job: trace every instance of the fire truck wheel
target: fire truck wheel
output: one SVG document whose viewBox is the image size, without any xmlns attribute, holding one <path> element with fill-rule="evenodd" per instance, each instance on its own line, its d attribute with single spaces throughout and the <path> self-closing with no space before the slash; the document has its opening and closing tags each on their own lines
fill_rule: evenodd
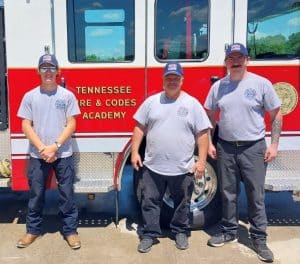
<svg viewBox="0 0 300 264">
<path fill-rule="evenodd" d="M 200 229 L 206 227 L 219 221 L 221 216 L 221 199 L 220 194 L 218 188 L 217 175 L 215 170 L 216 166 L 215 161 L 209 160 L 206 167 L 205 174 L 200 181 L 195 181 L 195 186 L 191 201 L 190 214 L 192 226 L 193 229 Z M 164 201 L 163 206 L 161 212 L 161 218 L 160 220 L 162 227 L 168 227 L 174 212 L 174 206 L 173 201 L 168 191 L 164 194 Z"/>
</svg>

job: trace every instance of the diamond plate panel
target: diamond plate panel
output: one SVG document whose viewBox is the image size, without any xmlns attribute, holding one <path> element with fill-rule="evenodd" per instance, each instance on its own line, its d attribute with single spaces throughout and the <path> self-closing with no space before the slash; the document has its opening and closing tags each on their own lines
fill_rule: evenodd
<svg viewBox="0 0 300 264">
<path fill-rule="evenodd" d="M 10 187 L 10 178 L 0 178 L 0 187 Z"/>
<path fill-rule="evenodd" d="M 11 158 L 10 138 L 9 130 L 4 130 L 6 131 L 0 131 L 0 159 L 2 159 L 6 158 L 10 160 Z"/>
<path fill-rule="evenodd" d="M 107 192 L 111 190 L 112 190 L 112 182 L 111 180 L 103 179 L 81 179 L 80 181 L 75 183 L 74 187 L 74 191 L 77 193 L 98 193 Z"/>
<path fill-rule="evenodd" d="M 287 151 L 280 151 L 279 150 L 278 155 L 274 161 L 269 164 L 268 169 L 271 170 L 289 170 L 289 171 L 293 170 L 299 171 L 300 169 L 300 150 L 291 150 Z"/>
<path fill-rule="evenodd" d="M 7 159 L 11 160 L 11 152 L 10 141 L 10 137 L 9 130 L 4 130 L 6 131 L 0 131 L 0 160 L 5 159 Z M 10 187 L 10 178 L 1 178 L 0 176 L 0 187 Z"/>
<path fill-rule="evenodd" d="M 266 180 L 265 187 L 267 190 L 278 191 L 283 191 L 300 190 L 300 151 L 294 151 L 280 151 L 276 159 L 268 165 L 267 175 Z"/>
<path fill-rule="evenodd" d="M 113 184 L 113 179 L 116 153 L 82 153 L 74 153 L 74 161 L 76 173 L 76 181 L 74 187 L 75 192 L 106 192 L 110 190 Z"/>
</svg>

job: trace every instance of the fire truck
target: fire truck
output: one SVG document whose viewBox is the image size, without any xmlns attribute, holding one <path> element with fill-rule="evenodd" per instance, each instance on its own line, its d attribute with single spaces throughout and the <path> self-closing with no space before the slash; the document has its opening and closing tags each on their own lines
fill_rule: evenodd
<svg viewBox="0 0 300 264">
<path fill-rule="evenodd" d="M 184 69 L 184 80 L 183 89 L 203 103 L 213 82 L 227 75 L 224 65 L 224 52 L 229 43 L 238 42 L 247 45 L 251 58 L 248 70 L 270 79 L 283 103 L 281 109 L 284 116 L 283 128 L 277 159 L 268 166 L 265 188 L 270 191 L 291 191 L 296 197 L 300 189 L 300 107 L 298 103 L 300 84 L 300 0 L 233 0 L 229 1 L 209 0 L 49 0 L 0 0 L 0 147 L 1 171 L 0 186 L 15 191 L 28 190 L 26 171 L 29 143 L 21 129 L 21 120 L 17 116 L 18 107 L 25 92 L 40 84 L 37 72 L 37 60 L 45 52 L 56 54 L 61 70 L 58 82 L 76 95 L 81 111 L 77 119 L 77 128 L 72 138 L 77 179 L 74 188 L 76 193 L 94 194 L 115 192 L 116 216 L 118 215 L 118 193 L 125 187 L 121 185 L 125 166 L 130 158 L 131 138 L 134 122 L 132 116 L 146 97 L 162 90 L 162 72 L 166 62 L 179 61 Z M 195 190 L 192 198 L 191 211 L 194 227 L 204 226 L 218 219 L 217 214 L 220 208 L 218 189 L 218 179 L 214 162 L 208 160 L 205 174 L 201 181 L 195 183 Z M 163 213 L 172 210 L 172 199 L 166 190 Z M 49 178 L 48 187 L 55 187 L 55 175 Z M 270 126 L 267 125 L 266 141 L 270 141 Z M 138 188 L 138 174 L 135 173 L 134 188 Z M 265 124 L 269 124 L 268 116 Z"/>
</svg>

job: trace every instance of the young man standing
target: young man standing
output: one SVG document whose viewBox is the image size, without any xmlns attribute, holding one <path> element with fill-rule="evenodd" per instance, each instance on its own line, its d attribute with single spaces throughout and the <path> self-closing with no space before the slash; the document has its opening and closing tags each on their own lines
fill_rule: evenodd
<svg viewBox="0 0 300 264">
<path fill-rule="evenodd" d="M 35 241 L 41 235 L 42 215 L 46 185 L 50 169 L 54 169 L 58 184 L 59 202 L 59 208 L 63 221 L 63 234 L 69 246 L 73 249 L 78 249 L 81 245 L 77 232 L 78 220 L 78 210 L 74 200 L 73 193 L 74 171 L 72 155 L 71 137 L 76 127 L 76 122 L 75 117 L 81 113 L 76 99 L 73 93 L 57 84 L 56 79 L 59 73 L 58 62 L 54 55 L 46 54 L 40 57 L 38 65 L 38 71 L 41 81 L 40 85 L 25 94 L 21 103 L 18 113 L 18 117 L 22 118 L 22 129 L 25 135 L 30 140 L 30 157 L 27 177 L 30 189 L 30 197 L 28 205 L 28 212 L 26 220 L 26 226 L 27 232 L 17 243 L 17 248 L 25 248 Z"/>
</svg>

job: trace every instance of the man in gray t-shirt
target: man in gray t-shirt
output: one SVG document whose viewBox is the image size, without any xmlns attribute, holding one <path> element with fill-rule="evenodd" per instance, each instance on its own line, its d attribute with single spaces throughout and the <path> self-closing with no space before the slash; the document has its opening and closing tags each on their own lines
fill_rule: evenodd
<svg viewBox="0 0 300 264">
<path fill-rule="evenodd" d="M 194 174 L 200 178 L 204 172 L 207 154 L 208 144 L 208 131 L 211 126 L 205 111 L 201 105 L 197 100 L 181 90 L 181 86 L 183 81 L 183 71 L 180 64 L 176 63 L 168 63 L 165 68 L 163 77 L 164 85 L 164 91 L 147 98 L 134 115 L 134 118 L 137 122 L 133 132 L 131 161 L 134 169 L 138 170 L 143 166 L 142 178 L 141 183 L 143 192 L 141 204 L 144 223 L 144 228 L 142 234 L 142 239 L 138 247 L 138 251 L 144 253 L 149 251 L 154 241 L 161 233 L 159 222 L 162 199 L 167 186 L 174 201 L 175 212 L 171 221 L 170 227 L 176 238 L 176 246 L 180 249 L 185 249 L 189 246 L 187 237 L 190 225 L 189 220 L 190 201 L 193 189 L 193 180 Z M 143 163 L 138 152 L 142 139 L 146 133 L 146 148 L 145 157 Z M 199 159 L 195 164 L 194 153 L 196 143 L 199 149 Z"/>
<path fill-rule="evenodd" d="M 38 69 L 41 81 L 40 85 L 25 94 L 20 105 L 18 113 L 18 117 L 22 118 L 22 129 L 25 135 L 30 140 L 30 158 L 27 176 L 30 190 L 30 196 L 26 221 L 26 233 L 17 243 L 17 248 L 23 248 L 27 247 L 37 239 L 41 234 L 42 214 L 44 203 L 44 198 L 47 179 L 51 169 L 55 171 L 59 192 L 59 207 L 63 222 L 62 232 L 69 246 L 73 249 L 78 249 L 81 245 L 77 232 L 78 220 L 78 210 L 74 200 L 73 194 L 74 170 L 72 156 L 72 148 L 70 139 L 76 127 L 76 121 L 75 117 L 81 113 L 76 99 L 73 93 L 56 84 L 56 78 L 59 73 L 58 62 L 54 55 L 45 54 L 39 58 Z"/>
<path fill-rule="evenodd" d="M 219 113 L 218 128 L 218 142 L 216 147 L 210 142 L 208 154 L 217 161 L 223 210 L 222 214 L 221 228 L 222 232 L 213 236 L 208 242 L 209 246 L 219 247 L 227 243 L 237 241 L 238 233 L 238 200 L 240 181 L 243 180 L 245 187 L 248 203 L 248 212 L 250 227 L 249 231 L 253 246 L 260 259 L 267 262 L 273 262 L 273 254 L 266 244 L 266 234 L 267 222 L 264 201 L 264 186 L 267 163 L 271 161 L 276 157 L 282 124 L 282 116 L 280 110 L 281 103 L 270 81 L 262 77 L 247 71 L 247 64 L 249 60 L 248 52 L 244 45 L 235 42 L 226 49 L 225 62 L 229 75 L 214 84 L 211 89 L 204 105 L 208 111 L 208 115 L 214 127 Z M 271 134 L 271 144 L 267 147 L 264 139 L 265 135 L 265 122 L 264 118 L 267 111 L 270 116 L 272 129 Z"/>
</svg>

